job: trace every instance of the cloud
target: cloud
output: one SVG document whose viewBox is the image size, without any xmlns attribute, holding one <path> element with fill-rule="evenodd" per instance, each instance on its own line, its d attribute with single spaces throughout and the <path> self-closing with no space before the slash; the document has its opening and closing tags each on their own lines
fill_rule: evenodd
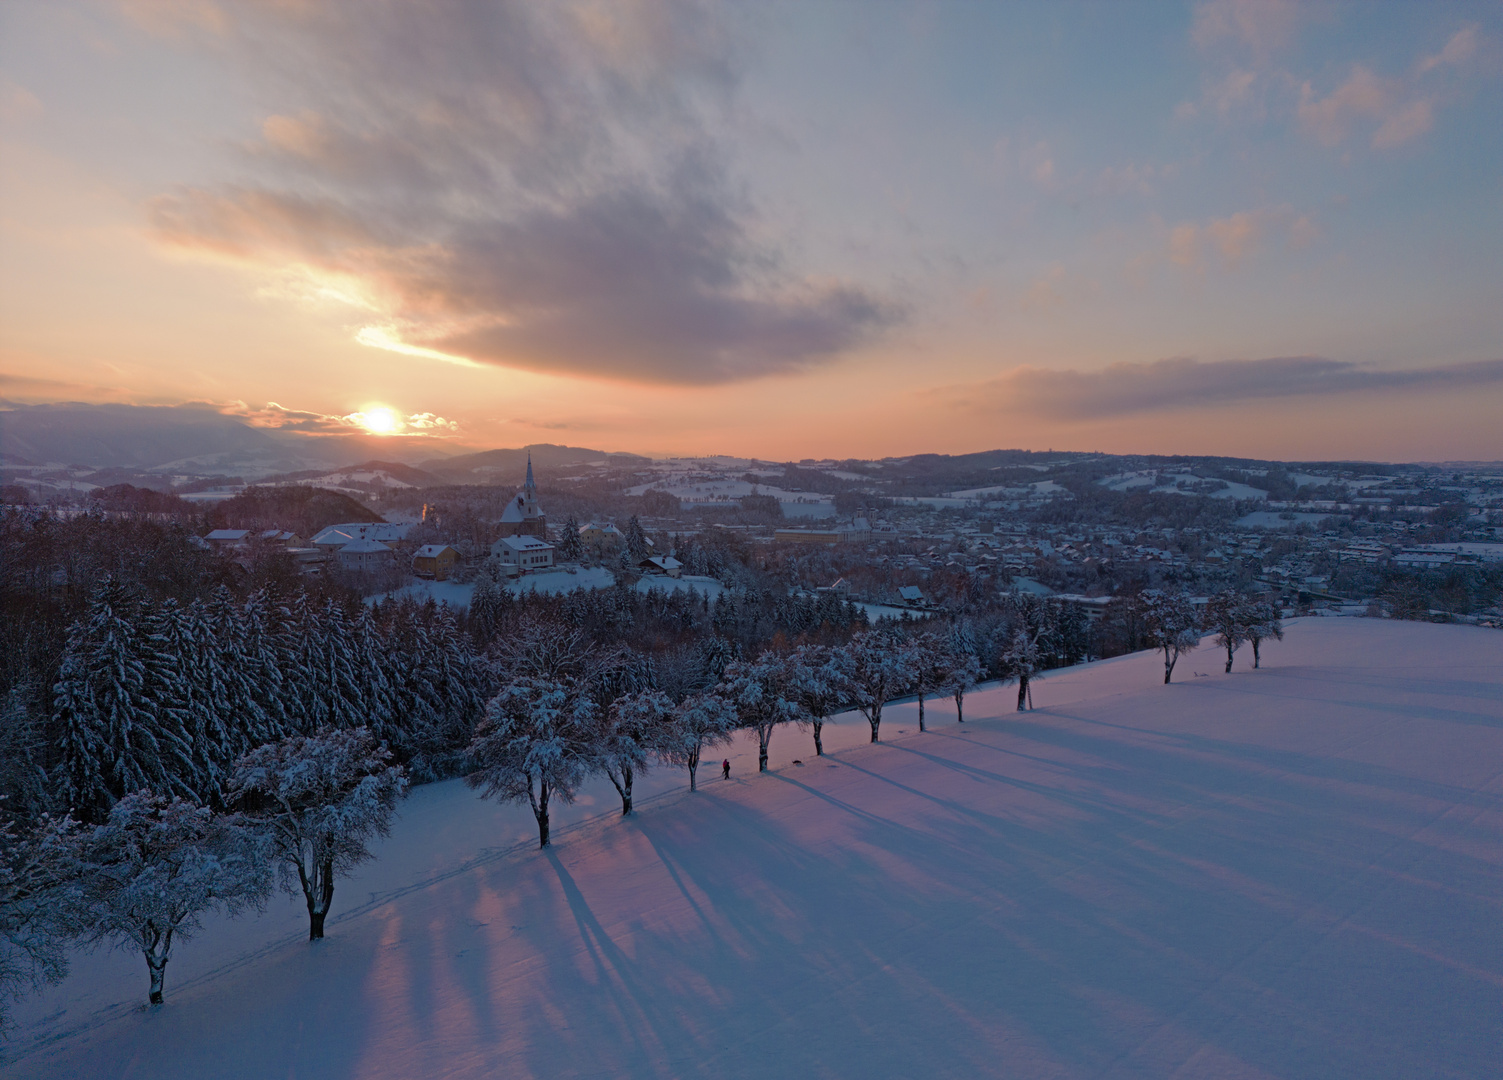
<svg viewBox="0 0 1503 1080">
<path fill-rule="evenodd" d="M 1376 149 L 1391 149 L 1413 140 L 1433 128 L 1436 107 L 1446 95 L 1435 83 L 1441 69 L 1461 69 L 1471 60 L 1480 45 L 1476 27 L 1468 26 L 1454 33 L 1438 53 L 1419 58 L 1412 76 L 1381 77 L 1362 65 L 1354 64 L 1346 80 L 1324 98 L 1319 96 L 1308 81 L 1302 85 L 1297 112 L 1300 123 L 1321 142 L 1332 147 L 1344 141 L 1363 121 L 1374 125 L 1369 144 Z"/>
<path fill-rule="evenodd" d="M 1422 74 L 1443 66 L 1459 66 L 1469 61 L 1478 49 L 1478 35 L 1476 26 L 1468 26 L 1453 34 L 1441 51 L 1436 54 L 1422 58 L 1417 67 L 1418 72 Z"/>
<path fill-rule="evenodd" d="M 1302 16 L 1300 6 L 1291 0 L 1211 0 L 1196 7 L 1190 36 L 1197 46 L 1204 49 L 1231 42 L 1244 46 L 1262 55 L 1289 44 Z"/>
<path fill-rule="evenodd" d="M 1219 257 L 1220 264 L 1228 268 L 1234 267 L 1257 250 L 1265 236 L 1272 230 L 1288 227 L 1295 247 L 1307 244 L 1318 235 L 1318 229 L 1308 215 L 1296 219 L 1290 206 L 1277 206 L 1235 212 L 1225 217 L 1198 222 L 1188 221 L 1175 224 L 1169 230 L 1161 252 L 1150 253 L 1133 261 L 1136 266 L 1149 265 L 1163 258 L 1187 270 L 1202 272 L 1207 268 L 1208 255 Z"/>
<path fill-rule="evenodd" d="M 251 426 L 312 435 L 340 435 L 377 430 L 386 435 L 412 437 L 436 437 L 459 432 L 459 424 L 430 412 L 407 414 L 384 408 L 358 411 L 343 415 L 291 409 L 274 402 L 255 408 L 239 401 L 221 405 L 200 405 L 243 420 Z M 372 423 L 375 412 L 382 414 L 380 424 Z"/>
<path fill-rule="evenodd" d="M 955 407 L 984 412 L 1004 411 L 1058 420 L 1089 420 L 1136 414 L 1180 411 L 1255 401 L 1341 395 L 1367 391 L 1399 391 L 1418 392 L 1503 385 L 1503 359 L 1420 368 L 1393 370 L 1316 357 L 1288 357 L 1210 362 L 1181 358 L 1142 363 L 1120 363 L 1092 372 L 1021 367 L 988 382 L 936 391 L 937 396 Z"/>
<path fill-rule="evenodd" d="M 617 4 L 511 2 L 434 8 L 389 0 L 343 0 L 315 5 L 224 3 L 201 41 L 275 76 L 276 99 L 297 104 L 263 117 L 259 138 L 244 146 L 233 180 L 184 186 L 154 199 L 147 211 L 157 238 L 175 250 L 251 265 L 271 278 L 284 296 L 346 303 L 364 314 L 359 341 L 413 355 L 655 383 L 719 383 L 803 368 L 849 351 L 902 319 L 901 307 L 855 282 L 822 280 L 799 271 L 766 233 L 732 175 L 717 130 L 737 87 L 733 18 L 697 0 L 646 0 Z"/>
</svg>

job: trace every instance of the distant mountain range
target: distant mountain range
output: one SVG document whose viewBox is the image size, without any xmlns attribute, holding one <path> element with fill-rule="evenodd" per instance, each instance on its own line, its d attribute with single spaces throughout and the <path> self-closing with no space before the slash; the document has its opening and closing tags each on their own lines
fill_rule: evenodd
<svg viewBox="0 0 1503 1080">
<path fill-rule="evenodd" d="M 363 486 L 373 480 L 396 486 L 431 486 L 447 484 L 520 483 L 529 454 L 541 469 L 648 460 L 637 456 L 550 444 L 449 455 L 434 440 L 358 434 L 316 436 L 256 426 L 206 407 L 61 403 L 0 408 L 0 466 L 23 467 L 54 465 L 164 475 L 241 477 L 246 480 L 300 480 L 333 487 Z"/>
</svg>

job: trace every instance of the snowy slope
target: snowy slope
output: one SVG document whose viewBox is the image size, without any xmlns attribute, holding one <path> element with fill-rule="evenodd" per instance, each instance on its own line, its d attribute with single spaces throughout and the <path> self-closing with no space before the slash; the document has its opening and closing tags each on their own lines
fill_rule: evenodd
<svg viewBox="0 0 1503 1080">
<path fill-rule="evenodd" d="M 915 733 L 912 704 L 890 707 L 883 746 L 860 745 L 861 728 L 842 722 L 832 759 L 811 760 L 807 735 L 780 731 L 773 739 L 775 774 L 757 777 L 742 747 L 732 776 L 689 797 L 665 774 L 635 821 L 612 820 L 607 790 L 592 789 L 548 854 L 529 848 L 527 814 L 480 803 L 458 783 L 418 789 L 379 861 L 337 895 L 330 939 L 315 948 L 300 940 L 291 904 L 184 945 L 168 974 L 168 1005 L 152 1013 L 134 1006 L 146 983 L 139 959 L 88 958 L 69 983 L 22 1009 L 21 1049 L 4 1077 L 818 1076 L 823 1077 L 1390 1077 L 1495 1075 L 1503 1016 L 1503 634 L 1472 628 L 1335 619 L 1299 621 L 1265 653 L 1267 669 L 1226 674 L 1210 648 L 1182 659 L 1175 686 L 1158 686 L 1157 658 L 1142 654 L 1055 674 L 1036 686 L 1036 712 L 1016 715 L 1007 687 L 972 695 L 963 729 L 937 704 L 931 733 Z"/>
</svg>

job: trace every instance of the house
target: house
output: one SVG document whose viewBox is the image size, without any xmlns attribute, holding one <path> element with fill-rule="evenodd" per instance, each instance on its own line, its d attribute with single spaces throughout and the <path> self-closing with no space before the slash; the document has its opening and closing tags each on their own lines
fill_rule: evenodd
<svg viewBox="0 0 1503 1080">
<path fill-rule="evenodd" d="M 304 546 L 304 541 L 293 532 L 287 530 L 267 529 L 256 534 L 255 538 L 258 543 L 279 546 L 289 549 L 300 548 Z"/>
<path fill-rule="evenodd" d="M 411 527 L 408 523 L 382 523 L 348 523 L 329 526 L 317 533 L 311 540 L 311 545 L 330 553 L 338 551 L 352 542 L 366 540 L 391 545 L 403 541 Z"/>
<path fill-rule="evenodd" d="M 368 572 L 384 568 L 394 562 L 395 552 L 390 546 L 379 541 L 368 539 L 355 539 L 338 548 L 336 556 L 341 567 L 346 570 L 357 572 Z"/>
<path fill-rule="evenodd" d="M 554 548 L 545 541 L 530 535 L 502 536 L 491 546 L 491 553 L 508 573 L 517 574 L 547 569 L 553 566 Z"/>
<path fill-rule="evenodd" d="M 927 601 L 918 586 L 911 585 L 899 587 L 899 599 L 906 605 L 914 607 L 922 607 L 926 605 Z"/>
<path fill-rule="evenodd" d="M 663 574 L 673 578 L 679 578 L 682 573 L 682 564 L 673 556 L 650 556 L 642 560 L 638 567 L 646 574 Z"/>
<path fill-rule="evenodd" d="M 250 530 L 240 529 L 217 529 L 208 533 L 204 538 L 215 550 L 224 550 L 239 547 L 245 544 L 250 534 Z"/>
<path fill-rule="evenodd" d="M 598 551 L 608 547 L 613 547 L 625 544 L 625 536 L 614 524 L 592 522 L 580 527 L 579 534 L 581 542 Z"/>
<path fill-rule="evenodd" d="M 452 546 L 436 544 L 427 544 L 417 549 L 412 560 L 412 568 L 415 576 L 440 581 L 447 580 L 460 558 L 459 553 Z"/>
<path fill-rule="evenodd" d="M 546 541 L 547 520 L 537 501 L 531 458 L 529 452 L 524 487 L 507 505 L 503 512 L 499 523 L 502 537 L 531 536 Z"/>
</svg>

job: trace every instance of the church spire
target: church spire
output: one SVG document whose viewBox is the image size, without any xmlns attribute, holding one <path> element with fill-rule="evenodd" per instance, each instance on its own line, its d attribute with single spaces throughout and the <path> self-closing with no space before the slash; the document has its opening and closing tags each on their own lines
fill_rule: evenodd
<svg viewBox="0 0 1503 1080">
<path fill-rule="evenodd" d="M 525 487 L 529 492 L 535 490 L 535 485 L 530 450 L 527 456 L 527 467 L 526 472 Z"/>
</svg>

